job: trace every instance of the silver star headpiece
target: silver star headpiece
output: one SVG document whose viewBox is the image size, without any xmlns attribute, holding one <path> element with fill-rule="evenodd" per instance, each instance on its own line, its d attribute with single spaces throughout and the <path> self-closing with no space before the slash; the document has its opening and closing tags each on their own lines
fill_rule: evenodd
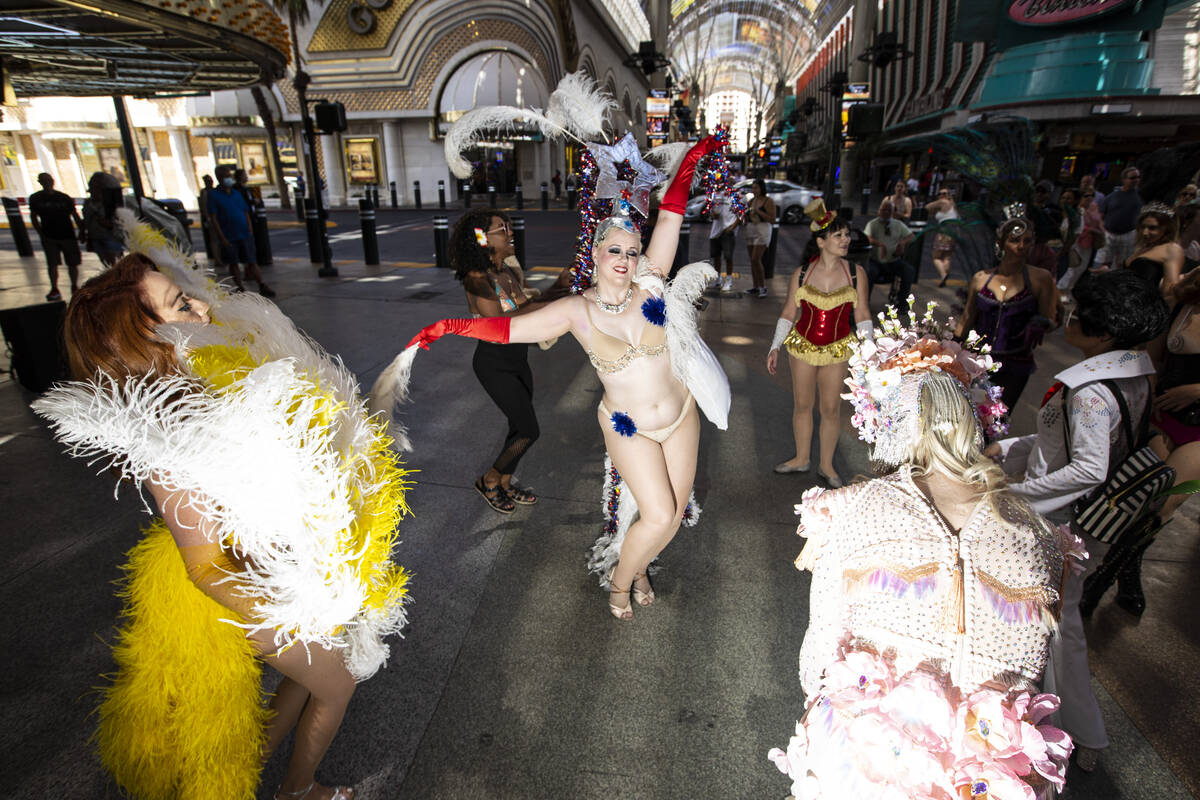
<svg viewBox="0 0 1200 800">
<path fill-rule="evenodd" d="M 648 163 L 643 159 L 636 141 L 631 133 L 627 134 L 613 146 L 589 142 L 587 146 L 595 158 L 599 172 L 596 185 L 595 198 L 613 199 L 613 214 L 629 216 L 631 209 L 636 209 L 644 218 L 649 216 L 649 195 L 656 185 L 666 179 L 666 175 Z"/>
</svg>

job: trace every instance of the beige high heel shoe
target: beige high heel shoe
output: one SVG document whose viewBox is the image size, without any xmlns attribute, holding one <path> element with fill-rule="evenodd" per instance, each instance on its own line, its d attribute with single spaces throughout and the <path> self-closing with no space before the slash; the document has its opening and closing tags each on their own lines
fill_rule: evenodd
<svg viewBox="0 0 1200 800">
<path fill-rule="evenodd" d="M 611 596 L 615 594 L 624 594 L 629 595 L 631 590 L 629 588 L 622 590 L 616 588 L 612 581 L 613 576 L 615 572 L 615 564 L 609 571 L 605 579 L 609 584 L 609 592 L 610 600 L 608 606 L 613 616 L 622 621 L 628 621 L 633 619 L 632 605 L 620 606 L 614 605 L 611 601 Z"/>
<path fill-rule="evenodd" d="M 644 572 L 633 577 L 633 583 L 631 584 L 632 596 L 635 601 L 643 607 L 648 606 L 654 602 L 655 596 L 652 586 L 645 593 L 636 587 L 637 581 L 645 579 L 649 586 L 648 574 Z"/>
</svg>

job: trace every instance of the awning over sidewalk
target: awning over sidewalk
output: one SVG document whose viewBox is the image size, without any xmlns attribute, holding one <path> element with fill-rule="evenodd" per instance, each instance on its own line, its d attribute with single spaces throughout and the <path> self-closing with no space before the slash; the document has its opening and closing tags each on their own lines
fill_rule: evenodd
<svg viewBox="0 0 1200 800">
<path fill-rule="evenodd" d="M 47 96 L 123 95 L 137 97 L 230 89 L 274 81 L 283 76 L 290 53 L 287 27 L 262 0 L 20 0 L 0 15 L 0 52 L 5 72 L 18 96 Z"/>
</svg>

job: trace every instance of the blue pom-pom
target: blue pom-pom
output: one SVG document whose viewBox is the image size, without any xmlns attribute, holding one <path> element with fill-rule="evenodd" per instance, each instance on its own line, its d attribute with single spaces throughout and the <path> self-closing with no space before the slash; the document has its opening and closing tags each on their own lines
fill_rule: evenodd
<svg viewBox="0 0 1200 800">
<path fill-rule="evenodd" d="M 636 434 L 637 430 L 636 426 L 632 419 L 627 414 L 618 411 L 612 413 L 611 418 L 614 431 L 620 435 L 626 437 L 632 437 Z"/>
<path fill-rule="evenodd" d="M 666 319 L 666 311 L 665 300 L 660 297 L 651 296 L 644 301 L 641 307 L 642 312 L 645 318 L 652 324 L 661 327 L 665 325 Z"/>
</svg>

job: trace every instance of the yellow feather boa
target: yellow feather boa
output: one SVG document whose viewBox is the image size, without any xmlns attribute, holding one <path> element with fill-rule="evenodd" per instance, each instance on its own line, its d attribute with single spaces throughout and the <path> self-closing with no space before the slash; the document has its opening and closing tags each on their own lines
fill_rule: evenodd
<svg viewBox="0 0 1200 800">
<path fill-rule="evenodd" d="M 130 551 L 121 596 L 125 600 L 124 621 L 113 649 L 118 671 L 111 685 L 104 687 L 96 736 L 102 762 L 125 791 L 139 800 L 187 800 L 218 797 L 224 800 L 253 800 L 257 788 L 265 726 L 271 712 L 261 703 L 261 667 L 242 629 L 221 620 L 237 617 L 197 588 L 190 580 L 171 533 L 160 518 L 147 527 L 144 539 Z M 405 498 L 409 472 L 400 467 L 383 424 L 379 424 L 368 452 L 346 460 L 353 486 L 370 487 L 355 494 L 356 515 L 339 542 L 344 552 L 357 553 L 356 570 L 367 591 L 361 617 L 384 613 L 406 599 L 409 575 L 390 559 L 399 519 L 409 511 Z M 259 363 L 245 348 L 217 345 L 197 349 L 189 358 L 190 369 L 215 392 L 227 391 Z M 312 418 L 312 426 L 329 424 L 335 414 L 346 411 L 346 405 L 314 382 L 303 400 L 317 400 L 323 411 Z"/>
<path fill-rule="evenodd" d="M 130 551 L 120 595 L 125 600 L 124 622 L 113 649 L 117 672 L 111 685 L 104 688 L 96 737 L 101 761 L 120 786 L 138 800 L 195 800 L 218 797 L 230 800 L 253 800 L 257 788 L 265 726 L 270 713 L 261 703 L 261 666 L 241 629 L 220 620 L 236 616 L 196 587 L 189 579 L 182 558 L 165 523 L 158 518 L 146 529 L 144 539 Z"/>
</svg>

